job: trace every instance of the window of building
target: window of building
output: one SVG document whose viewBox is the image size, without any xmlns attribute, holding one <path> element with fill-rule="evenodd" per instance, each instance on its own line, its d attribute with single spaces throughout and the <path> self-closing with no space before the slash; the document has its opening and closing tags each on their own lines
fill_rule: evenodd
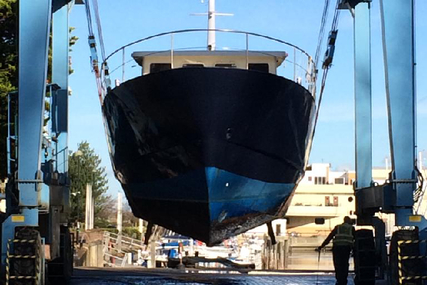
<svg viewBox="0 0 427 285">
<path fill-rule="evenodd" d="M 326 178 L 324 177 L 315 177 L 315 184 L 319 184 L 321 185 L 326 184 Z"/>
<path fill-rule="evenodd" d="M 280 224 L 276 224 L 276 235 L 279 236 L 280 236 L 281 232 L 281 225 Z"/>
<path fill-rule="evenodd" d="M 310 175 L 308 178 L 308 181 L 312 181 L 312 177 Z"/>
<path fill-rule="evenodd" d="M 329 206 L 338 207 L 339 205 L 339 203 L 338 196 L 332 196 L 332 200 L 330 196 L 325 196 L 325 206 Z"/>
<path fill-rule="evenodd" d="M 154 63 L 150 64 L 150 73 L 160 72 L 162 71 L 171 69 L 171 64 L 169 63 Z"/>
<path fill-rule="evenodd" d="M 340 177 L 341 178 L 335 178 L 335 182 L 333 183 L 338 184 L 344 184 L 344 178 Z"/>
<path fill-rule="evenodd" d="M 248 69 L 267 73 L 269 72 L 269 65 L 266 63 L 249 63 L 248 65 Z"/>
<path fill-rule="evenodd" d="M 228 68 L 236 68 L 236 65 L 234 64 L 226 64 L 220 63 L 222 64 L 215 64 L 215 67 Z"/>
<path fill-rule="evenodd" d="M 338 206 L 338 196 L 333 196 L 333 206 Z"/>
<path fill-rule="evenodd" d="M 330 199 L 330 197 L 329 196 L 325 196 L 325 206 L 331 206 Z"/>
<path fill-rule="evenodd" d="M 188 67 L 192 68 L 196 67 L 197 68 L 202 68 L 205 66 L 202 64 L 185 64 L 184 63 L 183 68 L 190 68 Z"/>
</svg>

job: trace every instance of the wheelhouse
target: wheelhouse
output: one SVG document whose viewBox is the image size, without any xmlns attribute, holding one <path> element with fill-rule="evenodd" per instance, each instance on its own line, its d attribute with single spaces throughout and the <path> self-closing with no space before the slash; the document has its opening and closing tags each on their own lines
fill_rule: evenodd
<svg viewBox="0 0 427 285">
<path fill-rule="evenodd" d="M 131 55 L 142 68 L 142 75 L 177 68 L 204 68 L 208 67 L 215 68 L 232 68 L 252 70 L 274 74 L 277 74 L 277 69 L 287 57 L 287 52 L 257 51 L 259 52 L 249 51 L 216 51 L 167 51 L 157 52 L 153 51 L 135 52 Z"/>
</svg>

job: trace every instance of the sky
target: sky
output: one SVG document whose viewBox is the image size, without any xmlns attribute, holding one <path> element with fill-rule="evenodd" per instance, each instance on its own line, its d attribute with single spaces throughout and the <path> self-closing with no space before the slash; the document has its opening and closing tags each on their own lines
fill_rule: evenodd
<svg viewBox="0 0 427 285">
<path fill-rule="evenodd" d="M 354 170 L 354 127 L 353 20 L 349 11 L 341 11 L 334 60 L 328 76 L 309 163 L 331 163 L 333 170 Z M 296 45 L 314 57 L 317 45 L 319 29 L 324 2 L 320 0 L 216 0 L 216 11 L 235 14 L 230 17 L 217 17 L 216 28 L 247 31 L 274 37 Z M 103 0 L 98 2 L 106 55 L 128 43 L 157 33 L 190 28 L 207 28 L 206 17 L 190 15 L 194 13 L 202 13 L 207 11 L 207 0 Z M 73 73 L 68 80 L 72 93 L 69 110 L 69 149 L 76 151 L 79 143 L 86 140 L 99 156 L 106 169 L 109 185 L 109 193 L 114 197 L 121 188 L 113 173 L 109 157 L 100 105 L 98 98 L 94 74 L 91 72 L 89 47 L 87 41 L 88 31 L 85 11 L 83 6 L 74 6 L 70 15 L 70 25 L 76 29 L 71 33 L 79 38 L 71 53 Z M 390 156 L 389 147 L 383 62 L 379 7 L 379 0 L 373 0 L 371 12 L 372 71 L 373 149 L 373 167 L 385 167 L 385 159 Z M 425 124 L 427 117 L 427 55 L 424 51 L 427 44 L 427 21 L 423 21 L 422 17 L 427 14 L 427 1 L 416 0 L 416 17 L 417 105 L 417 137 L 418 149 L 427 159 L 427 128 Z M 125 78 L 139 74 L 140 69 L 131 62 L 126 65 Z M 112 80 L 122 78 L 122 73 L 120 68 L 112 76 Z M 155 45 L 147 46 L 148 50 L 156 49 Z M 327 33 L 331 27 L 328 21 L 326 28 Z M 221 39 L 218 35 L 217 42 L 221 46 Z M 335 1 L 331 1 L 331 12 Z M 170 39 L 166 39 L 166 43 L 170 45 Z M 110 63 L 110 71 L 115 68 Z M 207 42 L 205 37 L 201 44 Z M 180 43 L 176 38 L 176 46 Z M 156 43 L 162 45 L 165 41 Z"/>
</svg>

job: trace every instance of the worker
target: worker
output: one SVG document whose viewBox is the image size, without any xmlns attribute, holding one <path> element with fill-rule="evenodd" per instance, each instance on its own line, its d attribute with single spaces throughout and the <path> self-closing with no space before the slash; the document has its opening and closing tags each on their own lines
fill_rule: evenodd
<svg viewBox="0 0 427 285">
<path fill-rule="evenodd" d="M 320 246 L 315 250 L 319 251 L 324 247 L 333 239 L 333 247 L 332 249 L 336 280 L 336 285 L 346 285 L 347 281 L 349 265 L 349 261 L 350 253 L 353 247 L 355 234 L 355 229 L 352 224 L 353 224 L 351 218 L 345 215 L 344 219 L 344 223 L 336 226 L 331 232 Z"/>
</svg>

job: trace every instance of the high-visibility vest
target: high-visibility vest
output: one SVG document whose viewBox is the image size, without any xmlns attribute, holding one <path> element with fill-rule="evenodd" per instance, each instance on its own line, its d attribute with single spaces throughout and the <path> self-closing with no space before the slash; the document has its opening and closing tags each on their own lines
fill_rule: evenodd
<svg viewBox="0 0 427 285">
<path fill-rule="evenodd" d="M 352 246 L 353 244 L 354 237 L 353 236 L 353 226 L 349 224 L 345 223 L 341 224 L 342 225 L 337 226 L 337 232 L 334 238 L 333 243 L 334 245 L 341 246 Z"/>
</svg>

